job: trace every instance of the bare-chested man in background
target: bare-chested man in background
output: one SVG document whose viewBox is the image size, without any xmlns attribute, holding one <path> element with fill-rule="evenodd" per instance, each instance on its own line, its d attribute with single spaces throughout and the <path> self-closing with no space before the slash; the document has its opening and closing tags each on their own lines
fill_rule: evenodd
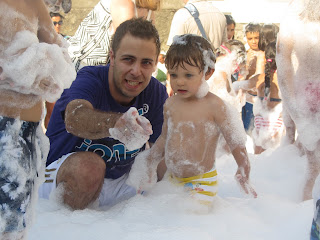
<svg viewBox="0 0 320 240">
<path fill-rule="evenodd" d="M 312 196 L 312 190 L 316 178 L 320 172 L 320 107 L 319 103 L 320 97 L 320 59 L 319 55 L 320 47 L 320 12 L 319 14 L 320 4 L 318 0 L 294 0 L 290 2 L 287 15 L 280 24 L 280 30 L 278 35 L 277 50 L 277 59 L 278 79 L 283 101 L 283 107 L 285 112 L 284 119 L 289 143 L 295 142 L 295 127 L 300 141 L 307 156 L 308 162 L 306 180 L 303 193 L 303 200 L 309 200 Z"/>
</svg>

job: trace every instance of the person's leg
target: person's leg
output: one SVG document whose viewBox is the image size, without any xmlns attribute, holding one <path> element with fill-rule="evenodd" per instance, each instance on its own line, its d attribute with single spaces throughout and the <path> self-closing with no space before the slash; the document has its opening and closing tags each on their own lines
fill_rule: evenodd
<svg viewBox="0 0 320 240">
<path fill-rule="evenodd" d="M 264 149 L 260 146 L 254 146 L 254 154 L 260 154 L 266 150 Z"/>
<path fill-rule="evenodd" d="M 242 109 L 242 118 L 244 127 L 246 131 L 246 132 L 250 132 L 251 129 L 253 125 L 253 121 L 254 117 L 253 112 L 253 104 L 246 102 L 245 106 Z"/>
<path fill-rule="evenodd" d="M 16 233 L 5 233 L 1 236 L 0 237 L 1 240 L 23 240 L 25 235 L 26 235 L 26 231 L 24 229 L 23 231 Z"/>
<path fill-rule="evenodd" d="M 158 181 L 162 180 L 162 179 L 164 176 L 167 170 L 167 166 L 166 165 L 165 160 L 162 160 L 159 164 L 157 168 L 157 173 Z"/>
<path fill-rule="evenodd" d="M 137 192 L 135 188 L 131 186 L 127 185 L 128 173 L 127 173 L 122 176 L 116 179 L 110 179 L 104 178 L 104 182 L 99 198 L 99 206 L 105 208 L 109 208 L 121 202 L 129 199 L 137 194 Z"/>
<path fill-rule="evenodd" d="M 293 144 L 295 141 L 295 136 L 296 128 L 295 124 L 290 115 L 285 106 L 283 106 L 283 112 L 282 110 L 283 119 L 286 131 L 285 141 L 289 144 Z"/>
<path fill-rule="evenodd" d="M 265 120 L 264 119 L 260 114 L 256 114 L 258 115 L 254 116 L 254 126 L 252 130 L 252 137 L 254 150 L 254 154 L 260 154 L 266 149 L 263 149 L 262 144 L 265 138 L 261 135 L 265 135 L 261 132 L 265 132 L 267 130 L 264 128 L 264 124 L 263 124 Z"/>
<path fill-rule="evenodd" d="M 313 151 L 306 151 L 308 161 L 307 170 L 307 177 L 305 187 L 304 189 L 303 200 L 308 200 L 312 198 L 312 190 L 316 179 L 320 172 L 320 145 L 319 141 L 318 144 L 315 150 Z"/>
<path fill-rule="evenodd" d="M 310 240 L 319 240 L 320 232 L 319 233 L 320 225 L 320 199 L 318 199 L 316 203 L 316 205 L 313 218 L 311 230 L 310 236 Z"/>
<path fill-rule="evenodd" d="M 62 183 L 64 187 L 64 194 L 63 198 L 65 204 L 69 205 L 72 209 L 83 209 L 98 198 L 104 181 L 106 167 L 105 163 L 101 157 L 94 153 L 90 152 L 77 152 L 67 157 L 67 158 L 62 164 L 58 171 L 56 180 L 57 186 Z"/>
<path fill-rule="evenodd" d="M 34 203 L 36 182 L 39 181 L 37 166 L 38 161 L 36 151 L 36 131 L 40 123 L 27 122 L 0 116 L 0 227 L 0 239 L 23 239 L 26 232 L 26 228 L 31 225 L 33 217 L 33 209 Z"/>
</svg>

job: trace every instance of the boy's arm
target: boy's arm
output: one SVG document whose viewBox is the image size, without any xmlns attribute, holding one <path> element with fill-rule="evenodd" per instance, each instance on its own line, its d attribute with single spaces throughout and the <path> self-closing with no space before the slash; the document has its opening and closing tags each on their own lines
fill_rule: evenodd
<svg viewBox="0 0 320 240">
<path fill-rule="evenodd" d="M 257 88 L 258 81 L 259 82 L 263 80 L 264 82 L 264 74 L 254 74 L 256 75 L 252 75 L 249 79 L 240 81 L 239 80 L 232 83 L 233 87 L 236 92 L 242 89 L 246 91 L 252 90 L 256 88 Z"/>
<path fill-rule="evenodd" d="M 265 57 L 265 53 L 263 51 L 259 51 L 257 54 L 257 58 L 256 67 L 255 76 L 256 74 L 260 74 L 264 73 L 265 67 L 265 61 L 266 63 Z"/>
<path fill-rule="evenodd" d="M 216 101 L 216 109 L 220 109 L 220 111 L 215 111 L 214 119 L 225 139 L 233 155 L 238 166 L 238 169 L 235 175 L 236 180 L 237 180 L 241 187 L 247 194 L 252 194 L 255 198 L 257 195 L 254 189 L 250 186 L 249 182 L 250 168 L 250 164 L 245 146 L 246 142 L 246 134 L 243 127 L 241 119 L 239 114 L 233 106 L 229 105 L 220 99 L 218 97 L 218 101 Z"/>
<path fill-rule="evenodd" d="M 239 146 L 232 151 L 232 155 L 233 155 L 237 163 L 238 167 L 237 171 L 235 175 L 235 178 L 240 185 L 240 186 L 244 191 L 246 194 L 250 194 L 256 198 L 257 194 L 249 182 L 250 170 L 250 164 L 247 153 L 246 148 L 244 147 Z"/>
<path fill-rule="evenodd" d="M 136 158 L 129 175 L 128 179 L 126 183 L 135 188 L 139 192 L 151 189 L 153 185 L 158 181 L 156 180 L 161 180 L 166 170 L 165 160 L 165 147 L 167 135 L 167 113 L 166 115 L 167 109 L 167 101 L 164 107 L 164 121 L 161 134 L 154 144 L 153 144 L 151 148 L 140 153 Z"/>
</svg>

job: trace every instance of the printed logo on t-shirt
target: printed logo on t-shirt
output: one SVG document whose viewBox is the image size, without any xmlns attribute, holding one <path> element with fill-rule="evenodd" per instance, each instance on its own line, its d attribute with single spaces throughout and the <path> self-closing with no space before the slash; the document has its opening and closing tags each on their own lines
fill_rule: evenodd
<svg viewBox="0 0 320 240">
<path fill-rule="evenodd" d="M 77 148 L 81 151 L 88 151 L 93 152 L 97 154 L 103 158 L 106 163 L 112 161 L 114 165 L 115 164 L 120 164 L 120 162 L 124 162 L 125 161 L 130 160 L 136 156 L 141 150 L 142 149 L 137 149 L 132 151 L 128 151 L 125 146 L 125 145 L 119 142 L 115 143 L 114 145 L 115 140 L 114 139 L 110 139 L 110 141 L 102 143 L 93 143 L 93 141 L 89 139 L 85 139 L 80 146 L 81 147 L 75 147 Z M 109 143 L 110 144 L 109 146 L 105 145 Z"/>
<path fill-rule="evenodd" d="M 141 115 L 141 116 L 147 113 L 148 113 L 149 109 L 149 105 L 147 104 L 143 104 L 143 107 L 139 109 L 138 110 L 139 115 Z"/>
</svg>

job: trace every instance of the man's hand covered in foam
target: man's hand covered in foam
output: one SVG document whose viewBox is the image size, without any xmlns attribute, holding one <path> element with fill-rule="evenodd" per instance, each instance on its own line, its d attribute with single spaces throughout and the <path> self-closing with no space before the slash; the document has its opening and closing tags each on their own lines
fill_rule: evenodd
<svg viewBox="0 0 320 240">
<path fill-rule="evenodd" d="M 142 116 L 140 116 L 136 108 L 132 107 L 126 112 L 122 115 L 116 123 L 114 127 L 109 129 L 110 136 L 115 139 L 116 139 L 125 144 L 126 148 L 131 151 L 140 148 L 148 141 L 150 136 L 153 132 L 152 127 L 148 119 Z"/>
</svg>

